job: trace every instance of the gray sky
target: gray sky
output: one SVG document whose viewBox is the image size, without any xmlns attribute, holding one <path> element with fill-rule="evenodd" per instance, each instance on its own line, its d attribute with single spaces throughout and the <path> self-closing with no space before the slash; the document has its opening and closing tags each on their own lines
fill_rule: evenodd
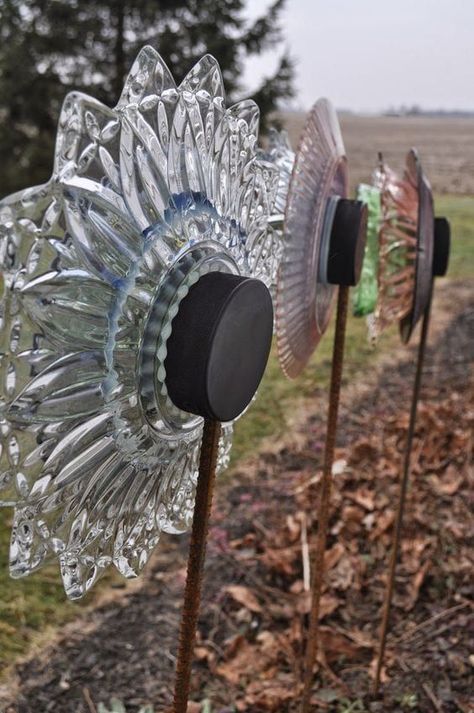
<svg viewBox="0 0 474 713">
<path fill-rule="evenodd" d="M 474 109 L 474 0 L 288 0 L 283 21 L 286 44 L 297 63 L 297 94 L 294 104 L 296 108 L 308 109 L 318 96 L 328 96 L 337 107 L 369 112 L 382 110 L 392 106 L 417 104 L 425 109 Z M 244 79 L 245 85 L 253 89 L 261 77 L 275 69 L 275 53 L 271 52 L 261 57 L 250 60 Z M 248 15 L 252 17 L 263 14 L 270 0 L 249 0 Z"/>
</svg>

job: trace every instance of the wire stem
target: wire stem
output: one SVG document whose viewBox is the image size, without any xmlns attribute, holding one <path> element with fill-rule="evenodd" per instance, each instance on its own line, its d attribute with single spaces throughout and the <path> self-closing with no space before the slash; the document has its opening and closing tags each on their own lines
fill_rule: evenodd
<svg viewBox="0 0 474 713">
<path fill-rule="evenodd" d="M 416 424 L 417 410 L 420 392 L 422 375 L 430 318 L 432 298 L 432 290 L 423 318 L 422 327 L 418 350 L 416 371 L 413 389 L 409 423 L 405 445 L 403 473 L 399 485 L 398 503 L 394 529 L 386 590 L 382 616 L 382 621 L 373 691 L 374 696 L 378 695 L 380 680 L 384 658 L 393 594 L 396 568 L 401 537 L 404 510 L 411 467 L 411 457 L 413 440 Z"/>
<path fill-rule="evenodd" d="M 173 713 L 186 713 L 188 704 L 192 664 L 201 596 L 203 572 L 210 515 L 215 482 L 217 458 L 221 429 L 221 425 L 218 421 L 205 420 L 202 438 L 198 478 L 187 569 L 187 574 L 180 631 L 173 704 Z"/>
<path fill-rule="evenodd" d="M 312 601 L 308 635 L 305 656 L 303 697 L 301 709 L 302 713 L 309 713 L 314 666 L 317 658 L 318 648 L 319 622 L 320 603 L 325 572 L 324 567 L 324 561 L 330 512 L 330 503 L 332 480 L 332 470 L 337 432 L 338 414 L 343 365 L 345 336 L 347 319 L 349 295 L 349 287 L 340 286 L 338 292 L 337 313 L 334 340 L 327 426 L 321 493 L 317 515 L 318 527 L 314 552 L 311 565 L 312 577 Z"/>
</svg>

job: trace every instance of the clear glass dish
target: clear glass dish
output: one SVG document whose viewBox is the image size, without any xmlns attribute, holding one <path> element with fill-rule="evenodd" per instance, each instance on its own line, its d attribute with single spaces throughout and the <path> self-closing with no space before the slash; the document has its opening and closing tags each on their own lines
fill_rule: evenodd
<svg viewBox="0 0 474 713">
<path fill-rule="evenodd" d="M 259 110 L 253 101 L 243 101 L 227 109 L 221 72 L 215 58 L 204 56 L 177 87 L 162 58 L 150 47 L 143 48 L 133 65 L 116 108 L 112 110 L 80 92 L 67 95 L 59 120 L 53 176 L 48 183 L 8 197 L 0 202 L 0 264 L 2 271 L 0 313 L 0 501 L 15 508 L 10 551 L 10 572 L 15 578 L 29 574 L 57 557 L 67 596 L 80 598 L 110 564 L 128 578 L 138 575 L 163 532 L 183 532 L 192 519 L 202 420 L 175 407 L 167 396 L 164 362 L 172 321 L 190 286 L 209 270 L 223 270 L 259 278 L 269 286 L 276 280 L 280 237 L 267 226 L 279 180 L 277 169 L 257 156 Z M 231 443 L 232 424 L 225 427 L 219 458 L 220 470 L 227 465 Z"/>
<path fill-rule="evenodd" d="M 277 286 L 277 311 L 276 318 L 279 358 L 283 370 L 288 377 L 294 378 L 302 371 L 325 331 L 330 318 L 335 287 L 322 278 L 320 267 L 324 262 L 325 226 L 328 208 L 332 197 L 348 197 L 348 176 L 344 145 L 336 113 L 329 100 L 319 99 L 309 114 L 297 149 L 287 196 L 283 234 L 283 250 Z"/>
</svg>

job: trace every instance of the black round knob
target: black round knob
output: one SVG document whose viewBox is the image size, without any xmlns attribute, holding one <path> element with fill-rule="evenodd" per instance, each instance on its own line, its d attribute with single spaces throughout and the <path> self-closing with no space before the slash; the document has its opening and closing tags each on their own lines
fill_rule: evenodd
<svg viewBox="0 0 474 713">
<path fill-rule="evenodd" d="M 368 210 L 367 205 L 361 201 L 340 198 L 337 204 L 330 235 L 327 269 L 327 279 L 329 283 L 342 286 L 352 286 L 357 284 L 360 278 L 365 248 L 367 228 Z"/>
<path fill-rule="evenodd" d="M 446 275 L 449 261 L 451 236 L 450 223 L 445 217 L 435 217 L 434 222 L 434 237 L 433 260 L 433 276 L 437 277 Z"/>
<path fill-rule="evenodd" d="M 181 303 L 177 314 L 172 323 L 172 332 L 167 343 L 167 356 L 165 362 L 166 384 L 170 398 L 179 409 L 207 418 L 225 422 L 236 418 L 250 402 L 256 391 L 263 375 L 270 352 L 273 328 L 273 313 L 272 300 L 268 289 L 260 280 L 215 271 L 201 277 Z"/>
</svg>

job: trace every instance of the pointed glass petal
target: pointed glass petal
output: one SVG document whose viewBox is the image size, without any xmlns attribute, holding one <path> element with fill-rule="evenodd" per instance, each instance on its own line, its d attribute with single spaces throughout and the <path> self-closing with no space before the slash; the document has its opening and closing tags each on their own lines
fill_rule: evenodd
<svg viewBox="0 0 474 713">
<path fill-rule="evenodd" d="M 16 423 L 48 422 L 73 419 L 95 413 L 103 406 L 101 383 L 105 377 L 104 356 L 101 352 L 80 352 L 60 358 L 31 381 L 8 408 L 8 417 Z"/>
</svg>

